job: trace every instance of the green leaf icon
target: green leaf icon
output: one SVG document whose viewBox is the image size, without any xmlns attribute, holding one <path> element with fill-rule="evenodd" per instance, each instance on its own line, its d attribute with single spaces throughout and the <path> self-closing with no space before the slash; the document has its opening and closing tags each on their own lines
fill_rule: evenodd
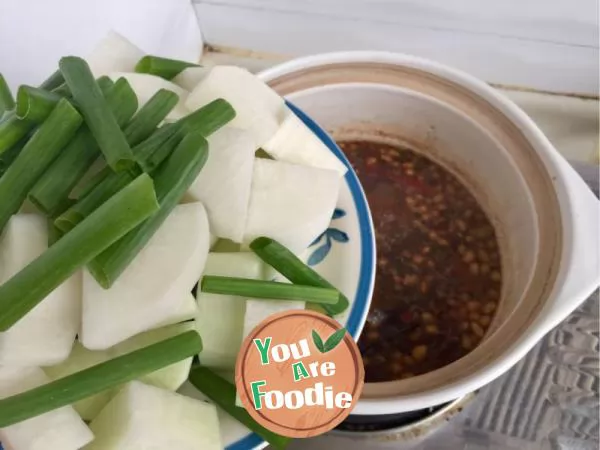
<svg viewBox="0 0 600 450">
<path fill-rule="evenodd" d="M 325 344 L 319 334 L 314 330 L 312 330 L 312 335 L 313 341 L 318 350 L 322 353 L 326 353 L 336 348 L 343 339 L 347 331 L 344 327 L 335 332 L 327 339 Z"/>
<path fill-rule="evenodd" d="M 324 353 L 324 345 L 322 340 L 320 336 L 316 331 L 317 330 L 312 330 L 312 335 L 313 341 L 318 350 L 322 353 Z"/>
<path fill-rule="evenodd" d="M 331 335 L 326 341 L 324 345 L 324 349 L 323 353 L 326 353 L 334 349 L 343 339 L 346 333 L 346 329 L 344 328 L 340 328 L 342 329 L 338 330 Z"/>
</svg>

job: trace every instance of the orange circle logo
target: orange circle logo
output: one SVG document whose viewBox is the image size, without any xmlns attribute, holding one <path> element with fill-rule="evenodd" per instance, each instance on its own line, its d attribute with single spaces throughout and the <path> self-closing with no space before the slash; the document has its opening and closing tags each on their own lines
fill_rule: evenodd
<svg viewBox="0 0 600 450">
<path fill-rule="evenodd" d="M 320 435 L 334 428 L 348 416 L 358 400 L 364 384 L 364 368 L 358 347 L 352 338 L 338 322 L 324 315 L 312 311 L 296 310 L 273 315 L 258 325 L 245 339 L 236 364 L 236 382 L 239 398 L 250 415 L 261 425 L 273 432 L 292 438 L 305 438 Z"/>
</svg>

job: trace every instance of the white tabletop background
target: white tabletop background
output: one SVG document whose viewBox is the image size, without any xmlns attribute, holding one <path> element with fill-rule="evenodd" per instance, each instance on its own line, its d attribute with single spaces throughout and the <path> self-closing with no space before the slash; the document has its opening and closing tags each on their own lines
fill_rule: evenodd
<svg viewBox="0 0 600 450">
<path fill-rule="evenodd" d="M 86 56 L 100 39 L 112 29 L 125 36 L 147 53 L 193 61 L 199 61 L 202 49 L 202 40 L 198 22 L 190 0 L 0 0 L 0 71 L 13 89 L 22 84 L 37 85 L 56 69 L 60 57 L 67 55 Z"/>
</svg>

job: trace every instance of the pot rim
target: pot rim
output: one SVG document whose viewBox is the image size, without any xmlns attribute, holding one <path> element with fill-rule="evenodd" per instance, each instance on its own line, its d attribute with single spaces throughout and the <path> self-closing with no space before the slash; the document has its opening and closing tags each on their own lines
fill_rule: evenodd
<svg viewBox="0 0 600 450">
<path fill-rule="evenodd" d="M 356 438 L 364 437 L 385 440 L 389 440 L 389 435 L 393 435 L 398 438 L 392 440 L 397 440 L 421 437 L 429 432 L 435 431 L 438 427 L 458 414 L 476 398 L 477 392 L 473 392 L 455 400 L 445 404 L 435 411 L 427 416 L 407 424 L 374 431 L 354 431 L 334 429 L 330 432 L 333 435 Z"/>
</svg>

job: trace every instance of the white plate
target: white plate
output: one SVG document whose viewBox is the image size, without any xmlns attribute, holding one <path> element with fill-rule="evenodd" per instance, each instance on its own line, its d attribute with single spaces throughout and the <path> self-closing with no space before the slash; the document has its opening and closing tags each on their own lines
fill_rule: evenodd
<svg viewBox="0 0 600 450">
<path fill-rule="evenodd" d="M 288 105 L 301 120 L 310 128 L 349 169 L 345 176 L 345 181 L 341 187 L 338 202 L 329 227 L 309 248 L 305 255 L 305 261 L 346 295 L 350 302 L 350 306 L 346 312 L 336 317 L 337 321 L 344 325 L 350 334 L 357 340 L 365 323 L 374 286 L 375 268 L 375 246 L 373 224 L 365 195 L 356 175 L 345 156 L 328 134 L 296 107 L 288 102 Z M 246 450 L 263 448 L 267 445 L 262 439 L 222 411 L 219 411 L 222 441 L 228 450 Z M 179 391 L 191 397 L 207 399 L 187 382 Z"/>
</svg>

